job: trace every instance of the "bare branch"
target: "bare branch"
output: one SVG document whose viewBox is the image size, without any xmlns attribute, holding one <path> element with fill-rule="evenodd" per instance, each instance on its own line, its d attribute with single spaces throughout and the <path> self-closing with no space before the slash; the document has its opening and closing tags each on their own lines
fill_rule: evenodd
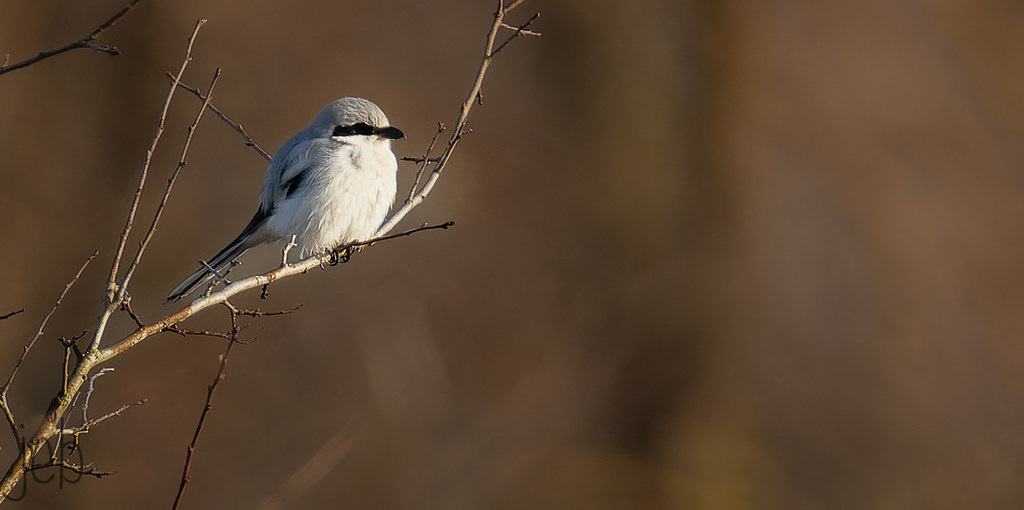
<svg viewBox="0 0 1024 510">
<path fill-rule="evenodd" d="M 134 402 L 124 404 L 116 410 L 109 412 L 97 418 L 92 419 L 84 423 L 81 427 L 74 429 L 77 433 L 87 432 L 93 427 L 107 420 L 122 414 L 130 408 L 143 405 L 149 402 L 147 397 Z"/>
<path fill-rule="evenodd" d="M 296 242 L 296 236 L 292 235 L 291 239 L 285 246 L 282 251 L 282 267 L 287 266 L 288 255 L 291 249 L 297 246 Z"/>
<path fill-rule="evenodd" d="M 499 11 L 504 15 L 506 15 L 525 1 L 526 0 L 515 0 L 513 3 L 506 7 L 502 8 L 503 2 L 499 1 Z"/>
<path fill-rule="evenodd" d="M 17 443 L 21 446 L 22 440 L 15 419 L 7 401 L 8 391 L 25 359 L 37 340 L 43 335 L 46 325 L 50 318 L 62 303 L 69 290 L 75 285 L 89 264 L 100 253 L 96 251 L 89 256 L 63 290 L 54 304 L 44 316 L 35 334 L 30 341 L 26 344 L 20 357 L 13 368 L 7 380 L 0 389 L 0 407 L 3 411 Z"/>
<path fill-rule="evenodd" d="M 191 467 L 198 440 L 202 432 L 209 413 L 212 408 L 212 403 L 217 387 L 225 378 L 228 359 L 235 344 L 239 329 L 237 322 L 237 314 L 234 307 L 228 306 L 231 310 L 232 335 L 225 351 L 221 357 L 220 364 L 217 374 L 208 389 L 207 398 L 191 442 L 188 448 L 180 484 L 172 508 L 177 510 L 180 506 L 184 493 L 190 481 Z"/>
<path fill-rule="evenodd" d="M 198 297 L 181 309 L 155 322 L 139 328 L 127 336 L 96 352 L 86 360 L 95 366 L 120 355 L 154 334 L 169 330 L 169 327 L 178 324 L 199 312 L 217 304 L 225 303 L 230 298 L 249 289 L 258 288 L 283 278 L 305 273 L 314 268 L 329 264 L 338 257 L 337 252 L 345 252 L 346 246 L 342 246 L 337 250 L 320 255 L 309 257 L 293 264 L 285 264 L 273 270 L 234 281 L 217 291 Z M 385 235 L 358 242 L 359 246 L 365 246 L 427 230 L 443 229 L 452 225 L 443 224 L 416 228 L 406 232 L 389 236 Z M 77 371 L 85 370 L 86 366 L 80 366 Z"/>
<path fill-rule="evenodd" d="M 178 83 L 188 65 L 191 61 L 191 51 L 199 31 L 207 20 L 201 17 L 197 22 L 193 31 L 188 41 L 184 57 L 174 81 L 167 94 L 159 117 L 156 131 L 149 147 L 146 152 L 137 187 L 129 209 L 125 225 L 123 229 L 116 249 L 107 283 L 106 296 L 107 306 L 101 314 L 97 324 L 96 330 L 87 352 L 91 352 L 97 349 L 105 331 L 106 324 L 109 318 L 124 297 L 124 288 L 119 291 L 116 281 L 119 268 L 128 237 L 133 227 L 136 213 L 147 180 L 150 163 L 155 150 L 164 130 L 165 121 Z"/>
<path fill-rule="evenodd" d="M 4 320 L 19 314 L 25 311 L 25 310 L 26 309 L 22 308 L 21 309 L 8 313 L 9 314 L 0 315 L 0 320 Z"/>
<path fill-rule="evenodd" d="M 142 327 L 146 324 L 137 313 L 135 313 L 131 306 L 131 296 L 126 296 L 121 303 L 121 309 L 125 311 L 133 320 L 136 324 L 137 327 Z"/>
<path fill-rule="evenodd" d="M 71 471 L 78 474 L 92 476 L 99 478 L 115 474 L 114 472 L 100 471 L 96 470 L 91 464 L 83 466 L 74 464 L 66 460 L 49 462 L 45 464 L 33 465 L 25 468 L 26 471 L 34 471 L 57 467 Z"/>
<path fill-rule="evenodd" d="M 522 35 L 542 36 L 539 32 L 533 32 L 526 30 L 532 23 L 540 17 L 540 13 L 538 11 L 525 23 L 515 28 L 512 34 L 489 55 L 493 56 L 503 49 L 514 39 Z M 503 27 L 509 28 L 511 27 L 503 23 Z"/>
<path fill-rule="evenodd" d="M 466 125 L 472 107 L 480 97 L 483 80 L 495 54 L 495 40 L 497 32 L 502 29 L 505 15 L 523 1 L 516 0 L 507 9 L 501 0 L 487 35 L 480 66 L 445 147 L 423 182 L 417 182 L 411 197 L 395 210 L 370 239 L 345 246 L 327 253 L 308 257 L 294 264 L 288 264 L 286 256 L 278 268 L 228 283 L 221 289 L 197 297 L 186 306 L 150 324 L 146 324 L 132 313 L 139 326 L 136 330 L 105 347 L 99 346 L 109 317 L 125 302 L 132 266 L 121 286 L 117 285 L 118 270 L 146 181 L 150 161 L 163 130 L 167 113 L 174 91 L 178 88 L 182 74 L 191 59 L 191 49 L 204 20 L 199 20 L 188 42 L 185 57 L 168 93 L 152 143 L 147 151 L 136 189 L 112 264 L 107 284 L 106 305 L 101 314 L 89 348 L 78 362 L 66 385 L 52 401 L 34 435 L 27 441 L 19 440 L 20 452 L 0 482 L 0 502 L 8 496 L 30 467 L 32 459 L 45 448 L 49 440 L 65 432 L 65 427 L 60 426 L 79 392 L 93 370 L 156 334 L 177 329 L 180 334 L 188 334 L 188 330 L 177 328 L 177 324 L 216 304 L 227 304 L 230 298 L 244 291 L 265 286 L 279 279 L 304 273 L 337 260 L 339 252 L 349 253 L 376 243 L 428 230 L 449 228 L 452 224 L 426 225 L 401 233 L 389 235 L 400 220 L 428 196 L 453 153 L 457 144 L 469 130 Z M 175 508 L 179 506 L 185 489 L 189 482 L 191 464 L 197 442 L 210 410 L 215 390 L 223 378 L 228 357 L 237 340 L 239 328 L 237 318 L 241 314 L 231 306 L 232 332 L 216 378 L 209 388 L 206 402 L 186 457 L 181 486 L 176 497 Z M 430 158 L 426 155 L 421 163 L 430 165 Z M 209 107 L 209 94 L 203 102 Z M 13 417 L 8 417 L 9 423 L 14 424 Z M 114 416 L 122 410 L 109 415 Z"/>
<path fill-rule="evenodd" d="M 65 347 L 61 384 L 62 389 L 67 389 L 67 383 L 71 366 L 70 359 L 72 351 L 75 354 L 76 362 L 84 356 L 77 345 L 78 340 L 84 337 L 89 331 L 83 330 L 80 334 L 71 338 L 61 337 L 57 340 Z"/>
<path fill-rule="evenodd" d="M 220 338 L 231 340 L 232 338 L 230 333 L 206 330 L 195 330 L 183 328 L 176 326 L 169 326 L 164 330 L 183 336 L 191 335 L 196 336 L 204 336 Z"/>
<path fill-rule="evenodd" d="M 450 220 L 443 223 L 431 225 L 424 224 L 419 227 L 414 228 L 398 233 L 381 236 L 365 241 L 357 241 L 343 247 L 343 249 L 353 247 L 368 247 L 383 241 L 409 236 L 422 231 L 438 229 L 446 230 L 455 225 L 455 222 Z"/>
<path fill-rule="evenodd" d="M 234 309 L 235 314 L 240 316 L 261 317 L 285 315 L 290 314 L 300 309 L 303 305 L 299 305 L 294 308 L 290 309 L 266 312 L 256 309 L 252 310 L 246 309 Z"/>
<path fill-rule="evenodd" d="M 241 135 L 245 141 L 245 145 L 250 147 L 268 162 L 272 161 L 272 156 L 260 147 L 254 139 L 247 133 L 242 125 L 233 121 L 225 114 L 220 111 L 216 106 L 211 103 L 208 108 L 228 125 Z M 190 92 L 202 101 L 208 100 L 198 89 L 183 82 L 179 82 L 178 86 Z M 167 71 L 167 76 L 173 79 L 174 75 Z"/>
<path fill-rule="evenodd" d="M 94 30 L 88 36 L 55 49 L 41 52 L 35 56 L 12 65 L 7 65 L 9 54 L 5 57 L 3 65 L 0 65 L 0 75 L 11 71 L 29 66 L 43 60 L 74 49 L 83 48 L 91 49 L 98 52 L 114 56 L 119 55 L 120 51 L 114 46 L 98 41 L 99 35 L 114 25 L 131 11 L 140 0 L 132 0 L 128 5 Z"/>
<path fill-rule="evenodd" d="M 114 368 L 106 367 L 94 374 L 89 379 L 88 384 L 84 395 L 82 407 L 82 424 L 88 423 L 88 408 L 94 388 L 95 381 L 100 377 L 114 371 Z"/>
<path fill-rule="evenodd" d="M 110 317 L 118 308 L 126 295 L 126 289 L 115 284 L 120 263 L 128 237 L 131 231 L 142 192 L 144 188 L 151 159 L 164 128 L 164 124 L 177 83 L 191 59 L 191 50 L 199 30 L 205 23 L 206 19 L 199 19 L 188 41 L 185 55 L 174 84 L 170 87 L 160 115 L 156 132 L 146 153 L 139 180 L 113 260 L 107 282 L 104 308 L 100 314 L 94 335 L 85 354 L 78 362 L 67 384 L 51 402 L 36 432 L 25 442 L 17 432 L 17 425 L 6 401 L 6 392 L 14 376 L 14 372 L 0 394 L 0 403 L 19 445 L 19 452 L 0 482 L 0 503 L 5 500 L 23 478 L 26 470 L 30 468 L 32 459 L 47 445 L 49 440 L 62 432 L 63 427 L 59 427 L 79 391 L 93 369 L 103 361 L 98 350 Z M 169 323 L 163 322 L 154 330 L 139 327 L 139 331 L 158 332 Z M 15 373 L 24 358 L 24 354 L 15 367 Z"/>
<path fill-rule="evenodd" d="M 217 68 L 211 81 L 207 96 L 204 100 L 193 122 L 187 130 L 187 135 L 174 171 L 169 179 L 164 193 L 154 214 L 152 222 L 141 243 L 134 258 L 121 282 L 119 294 L 124 295 L 129 285 L 131 279 L 156 229 L 176 180 L 181 170 L 185 167 L 187 155 L 195 132 L 202 117 L 209 105 L 215 85 L 221 74 L 221 69 Z"/>
<path fill-rule="evenodd" d="M 502 23 L 502 28 L 504 28 L 519 32 L 520 35 L 533 36 L 539 37 L 543 35 L 539 32 L 531 31 L 526 29 L 522 26 L 517 27 L 506 23 Z"/>
<path fill-rule="evenodd" d="M 524 1 L 517 0 L 505 8 L 503 0 L 499 0 L 492 25 L 487 34 L 482 59 L 473 83 L 465 100 L 462 105 L 451 136 L 428 177 L 419 189 L 411 192 L 409 198 L 385 220 L 374 235 L 379 237 L 388 233 L 414 208 L 426 198 L 432 190 L 450 158 L 457 144 L 468 131 L 466 125 L 471 110 L 476 101 L 480 98 L 483 81 L 497 51 L 493 50 L 497 33 L 504 23 L 505 15 Z M 524 29 L 536 19 L 538 14 L 520 28 Z M 503 46 L 516 36 L 514 34 Z"/>
<path fill-rule="evenodd" d="M 429 157 L 440 135 L 445 131 L 446 127 L 443 122 L 438 122 L 438 126 L 436 131 L 425 151 L 422 157 L 414 160 L 420 164 L 413 183 L 409 190 L 409 194 L 405 200 L 411 200 L 420 182 L 423 173 L 430 162 L 438 163 L 440 159 L 432 160 Z M 406 158 L 401 158 L 404 160 L 411 160 Z"/>
</svg>

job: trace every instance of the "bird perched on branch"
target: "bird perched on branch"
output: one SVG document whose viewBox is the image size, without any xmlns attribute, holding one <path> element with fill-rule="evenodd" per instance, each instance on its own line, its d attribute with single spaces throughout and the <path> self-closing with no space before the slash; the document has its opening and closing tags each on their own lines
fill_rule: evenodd
<svg viewBox="0 0 1024 510">
<path fill-rule="evenodd" d="M 404 138 L 403 131 L 391 126 L 382 110 L 369 100 L 358 98 L 342 98 L 327 105 L 316 117 L 312 124 L 288 140 L 276 153 L 266 173 L 258 210 L 249 223 L 236 238 L 198 270 L 183 281 L 171 292 L 167 300 L 178 300 L 218 276 L 223 276 L 237 258 L 253 247 L 265 243 L 287 243 L 293 240 L 301 256 L 324 252 L 344 244 L 370 238 L 382 223 L 395 199 L 397 188 L 397 160 L 391 149 L 391 140 Z"/>
</svg>

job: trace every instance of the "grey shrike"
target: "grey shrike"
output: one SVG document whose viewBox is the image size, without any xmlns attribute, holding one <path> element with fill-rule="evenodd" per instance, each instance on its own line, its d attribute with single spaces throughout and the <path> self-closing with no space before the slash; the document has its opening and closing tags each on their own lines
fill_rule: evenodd
<svg viewBox="0 0 1024 510">
<path fill-rule="evenodd" d="M 316 117 L 312 124 L 288 140 L 277 152 L 267 170 L 257 212 L 239 235 L 204 266 L 180 283 L 169 295 L 168 301 L 180 299 L 214 278 L 216 271 L 221 277 L 235 260 L 252 247 L 265 243 L 287 243 L 294 239 L 301 256 L 324 252 L 350 242 L 368 239 L 381 224 L 394 202 L 397 189 L 397 160 L 391 149 L 391 140 L 404 138 L 403 132 L 392 126 L 380 108 L 370 101 L 360 98 L 342 98 L 327 105 Z"/>
</svg>

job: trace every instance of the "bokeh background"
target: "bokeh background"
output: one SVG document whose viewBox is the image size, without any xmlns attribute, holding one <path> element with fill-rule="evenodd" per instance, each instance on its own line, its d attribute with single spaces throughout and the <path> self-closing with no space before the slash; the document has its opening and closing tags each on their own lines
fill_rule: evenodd
<svg viewBox="0 0 1024 510">
<path fill-rule="evenodd" d="M 234 350 L 197 453 L 183 508 L 395 508 L 1009 509 L 1024 507 L 1024 242 L 1024 7 L 1013 1 L 642 0 L 631 2 L 529 0 L 511 19 L 519 22 L 539 10 L 542 38 L 517 40 L 495 62 L 467 137 L 435 191 L 403 224 L 455 220 L 457 227 L 375 246 L 348 264 L 275 283 L 267 301 L 246 294 L 236 304 L 270 310 L 303 306 L 293 315 L 252 320 L 245 334 L 257 341 Z M 7 371 L 68 279 L 93 249 L 102 252 L 53 319 L 10 394 L 18 418 L 31 430 L 59 386 L 60 338 L 93 328 L 110 259 L 168 83 L 196 19 L 206 16 L 185 81 L 206 88 L 215 67 L 224 68 L 213 101 L 272 152 L 331 99 L 352 94 L 373 99 L 409 137 L 395 145 L 399 155 L 419 155 L 440 121 L 452 123 L 475 71 L 494 1 L 145 2 L 101 38 L 124 51 L 116 58 L 79 50 L 0 77 L 0 267 L 0 312 L 27 310 L 0 324 L 0 364 Z M 29 481 L 21 508 L 149 508 L 172 504 L 185 452 L 225 345 L 221 340 L 164 334 L 111 363 L 117 370 L 98 381 L 92 409 L 105 410 L 147 396 L 149 403 L 103 425 L 81 440 L 86 460 L 117 475 L 74 485 Z M 254 211 L 266 164 L 210 114 L 201 125 L 161 226 L 134 283 L 133 306 L 148 321 L 175 310 L 161 303 L 170 288 L 237 233 Z M 115 0 L 83 2 L 6 0 L 0 4 L 0 51 L 17 61 L 84 35 L 125 3 Z M 174 103 L 139 218 L 146 225 L 199 102 L 182 92 Z M 194 328 L 227 328 L 226 313 L 213 309 L 187 323 Z M 277 250 L 248 254 L 239 272 L 270 267 Z M 0 457 L 13 458 L 13 440 L 4 432 Z M 110 338 L 131 329 L 122 316 Z"/>
</svg>

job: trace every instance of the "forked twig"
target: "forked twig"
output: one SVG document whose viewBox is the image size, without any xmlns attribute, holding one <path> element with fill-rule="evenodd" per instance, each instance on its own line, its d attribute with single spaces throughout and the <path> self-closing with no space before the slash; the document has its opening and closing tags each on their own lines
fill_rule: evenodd
<svg viewBox="0 0 1024 510">
<path fill-rule="evenodd" d="M 127 290 L 126 285 L 118 286 L 116 282 L 119 270 L 119 266 L 130 234 L 133 228 L 135 217 L 148 176 L 149 167 L 155 150 L 164 130 L 165 122 L 178 83 L 191 60 L 191 51 L 199 31 L 207 20 L 202 18 L 197 21 L 193 31 L 188 41 L 184 57 L 175 79 L 167 94 L 158 120 L 156 132 L 145 154 L 144 162 L 140 171 L 139 179 L 113 259 L 107 282 L 106 295 L 106 307 L 99 317 L 94 335 L 87 352 L 92 352 L 96 350 L 105 332 L 107 321 L 123 300 Z"/>
<path fill-rule="evenodd" d="M 469 92 L 461 107 L 459 115 L 453 127 L 451 136 L 427 178 L 418 189 L 411 193 L 404 203 L 389 216 L 374 235 L 378 237 L 387 234 L 413 209 L 429 195 L 451 157 L 457 144 L 468 131 L 466 126 L 471 109 L 480 97 L 484 78 L 498 51 L 494 49 L 497 33 L 502 27 L 506 15 L 521 4 L 525 0 L 517 0 L 505 7 L 504 0 L 499 0 L 491 28 L 487 34 L 483 54 L 480 65 Z M 520 28 L 524 30 L 539 16 L 539 12 Z M 502 44 L 502 48 L 517 36 L 514 34 Z M 417 180 L 416 185 L 420 184 Z"/>
<path fill-rule="evenodd" d="M 410 186 L 409 193 L 405 200 L 410 200 L 413 196 L 421 180 L 422 175 L 429 163 L 436 163 L 440 160 L 431 160 L 429 157 L 440 135 L 447 129 L 443 122 L 438 122 L 438 126 L 435 133 L 423 154 L 422 158 L 402 158 L 403 160 L 412 161 L 421 164 L 417 170 L 413 184 Z"/>
<path fill-rule="evenodd" d="M 230 298 L 244 291 L 265 286 L 279 279 L 304 273 L 337 258 L 334 252 L 309 257 L 293 264 L 283 263 L 277 268 L 230 283 L 221 289 L 198 297 L 184 307 L 150 324 L 142 324 L 138 316 L 133 314 L 139 325 L 134 331 L 105 347 L 100 345 L 110 316 L 122 306 L 128 296 L 128 285 L 137 263 L 138 254 L 119 285 L 117 279 L 128 238 L 131 233 L 153 154 L 164 128 L 164 124 L 172 97 L 191 58 L 191 51 L 199 30 L 206 21 L 201 18 L 189 39 L 184 59 L 172 83 L 159 118 L 157 129 L 144 160 L 139 179 L 112 262 L 106 288 L 105 303 L 88 348 L 79 360 L 64 389 L 53 400 L 42 419 L 39 428 L 29 440 L 19 440 L 19 454 L 0 483 L 0 502 L 7 497 L 29 469 L 36 469 L 30 462 L 53 437 L 76 429 L 68 430 L 60 426 L 80 389 L 94 369 L 125 352 L 155 334 L 172 330 L 178 324 L 199 312 L 219 303 L 224 303 L 232 309 L 232 336 L 222 358 L 218 374 L 208 390 L 207 400 L 189 450 L 174 507 L 178 508 L 189 481 L 191 464 L 196 445 L 209 412 L 215 390 L 224 376 L 227 359 L 237 340 L 239 311 L 227 303 Z M 435 161 L 429 158 L 429 147 L 421 164 L 433 166 L 423 181 L 417 180 L 407 200 L 388 217 L 371 239 L 350 245 L 349 249 L 365 247 L 375 243 L 427 230 L 447 228 L 451 223 L 421 227 L 397 234 L 388 234 L 407 214 L 428 196 L 451 157 L 458 142 L 468 133 L 467 122 L 472 107 L 479 100 L 484 77 L 497 52 L 513 38 L 524 33 L 536 17 L 517 28 L 516 33 L 495 49 L 496 34 L 506 25 L 504 17 L 524 0 L 516 0 L 507 6 L 500 0 L 487 36 L 480 65 L 445 147 Z M 17 428 L 4 399 L 2 399 L 9 423 L 13 430 Z M 124 411 L 120 409 L 85 424 L 93 424 Z M 208 93 L 204 100 L 204 109 L 210 106 Z M 88 472 L 90 467 L 76 466 L 79 471 Z"/>
<path fill-rule="evenodd" d="M 502 23 L 502 28 L 509 28 L 513 30 L 513 33 L 495 49 L 491 52 L 491 56 L 495 55 L 505 48 L 512 40 L 522 35 L 541 36 L 540 32 L 533 32 L 526 29 L 541 16 L 538 11 L 527 21 L 520 26 L 516 27 Z"/>
<path fill-rule="evenodd" d="M 119 267 L 146 181 L 151 159 L 164 128 L 164 124 L 172 97 L 177 88 L 176 84 L 171 86 L 164 103 L 153 140 L 148 148 L 140 174 L 139 181 L 112 262 L 106 286 L 105 305 L 97 322 L 97 326 L 88 348 L 77 364 L 66 385 L 51 402 L 36 431 L 28 441 L 16 435 L 19 445 L 19 452 L 0 482 L 0 503 L 7 498 L 32 466 L 31 461 L 48 443 L 50 439 L 64 433 L 64 419 L 77 394 L 93 369 L 103 361 L 99 348 L 109 319 L 114 312 L 118 310 L 127 295 L 127 282 L 119 286 L 116 281 Z M 191 60 L 191 51 L 197 35 L 206 20 L 199 19 L 188 41 L 186 52 L 178 74 L 178 80 Z M 6 418 L 13 431 L 17 431 L 13 416 L 6 404 L 6 386 L 1 395 Z M 117 20 L 113 19 L 93 34 L 97 34 Z M 121 413 L 117 410 L 114 415 Z"/>
<path fill-rule="evenodd" d="M 272 156 L 259 146 L 255 140 L 249 135 L 241 124 L 235 122 L 214 105 L 211 103 L 208 108 L 228 125 L 241 135 L 245 141 L 245 145 L 250 147 L 268 162 L 272 161 Z M 207 97 L 202 94 L 200 90 L 179 80 L 178 86 L 190 92 L 202 101 L 206 101 Z M 168 72 L 167 76 L 173 79 L 174 75 Z"/>
<path fill-rule="evenodd" d="M 68 282 L 56 301 L 44 316 L 35 334 L 25 346 L 21 355 L 15 364 L 7 380 L 0 389 L 0 406 L 11 429 L 16 441 L 19 446 L 23 443 L 17 424 L 7 400 L 7 394 L 22 364 L 37 340 L 43 335 L 46 325 L 53 314 L 62 303 L 69 290 L 75 285 L 89 264 L 100 253 L 96 251 L 89 256 L 76 273 L 72 279 Z"/>
<path fill-rule="evenodd" d="M 39 53 L 35 56 L 7 66 L 7 56 L 0 68 L 0 75 L 34 64 L 40 61 L 74 49 L 83 48 L 91 49 L 98 52 L 114 56 L 119 55 L 120 51 L 114 46 L 98 41 L 99 35 L 116 24 L 122 18 L 128 14 L 140 0 L 132 0 L 129 4 L 85 37 L 57 48 Z"/>
<path fill-rule="evenodd" d="M 177 164 L 168 181 L 163 195 L 155 212 L 150 226 L 138 248 L 136 254 L 120 284 L 121 294 L 127 289 L 131 279 L 148 245 L 154 234 L 176 180 L 181 171 L 185 167 L 187 155 L 195 132 L 201 119 L 209 106 L 213 91 L 221 73 L 221 69 L 217 68 L 209 86 L 208 93 L 195 117 L 193 123 L 188 127 L 186 138 L 183 144 Z"/>
</svg>

